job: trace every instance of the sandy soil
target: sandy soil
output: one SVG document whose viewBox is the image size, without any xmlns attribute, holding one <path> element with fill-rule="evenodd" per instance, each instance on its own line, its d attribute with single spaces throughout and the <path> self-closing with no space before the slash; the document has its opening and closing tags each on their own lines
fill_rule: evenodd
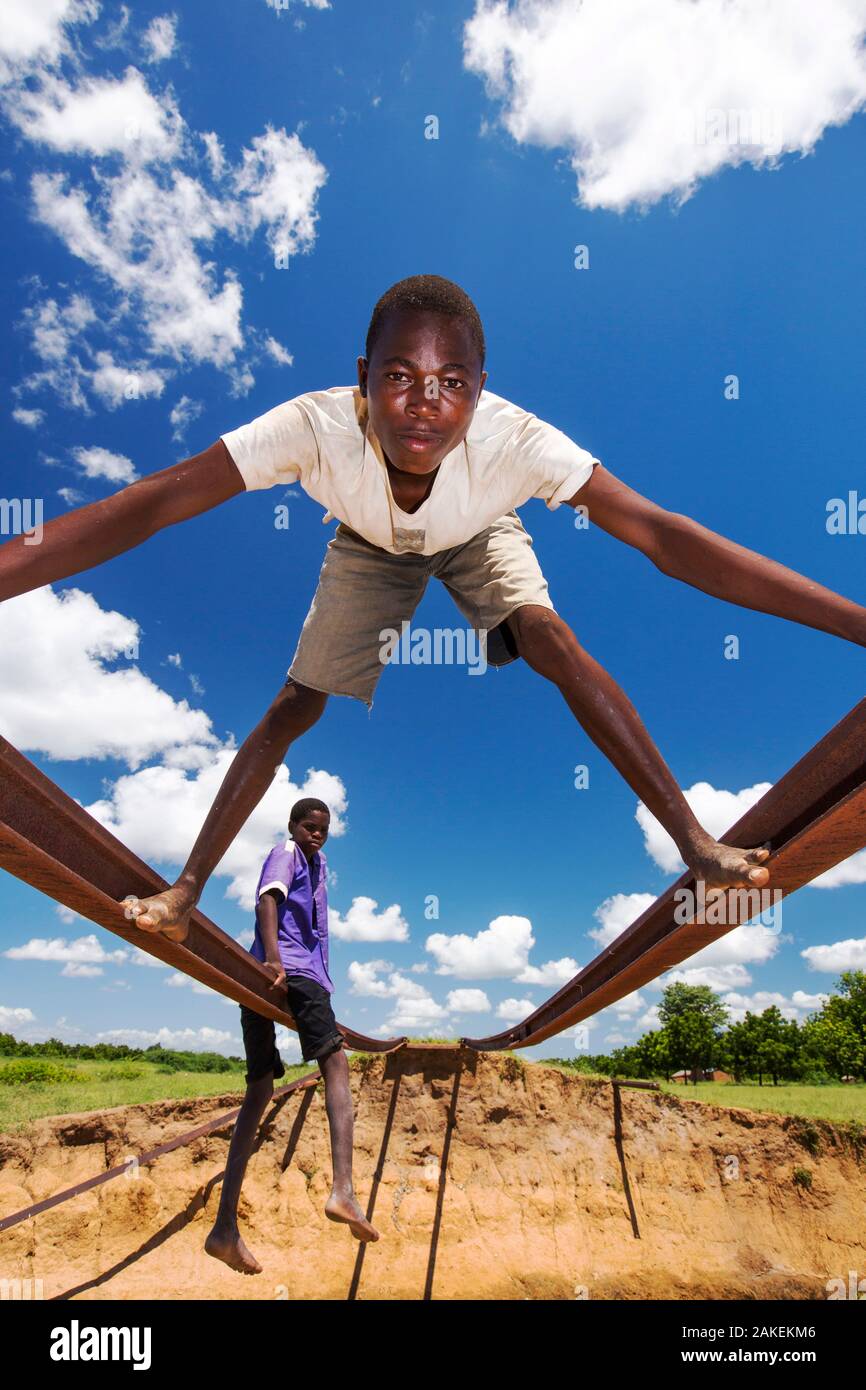
<svg viewBox="0 0 866 1390">
<path fill-rule="evenodd" d="M 241 1207 L 242 1230 L 265 1270 L 255 1277 L 236 1274 L 204 1254 L 202 1246 L 215 1212 L 230 1130 L 197 1140 L 130 1178 L 120 1177 L 0 1235 L 0 1278 L 41 1279 L 44 1298 L 335 1299 L 825 1298 L 827 1280 L 866 1270 L 865 1165 L 835 1131 L 824 1126 L 818 1157 L 799 1142 L 795 1120 L 721 1108 L 656 1093 L 622 1090 L 618 1107 L 611 1086 L 540 1066 L 521 1068 L 503 1054 L 463 1057 L 448 1050 L 373 1058 L 351 1076 L 356 1105 L 356 1190 L 382 1236 L 365 1250 L 322 1214 L 331 1174 L 323 1089 L 297 1093 L 274 1106 L 249 1166 Z M 155 1146 L 239 1103 L 236 1094 L 39 1120 L 22 1134 L 0 1137 L 0 1217 Z M 792 1181 L 797 1168 L 811 1170 L 811 1190 Z"/>
</svg>

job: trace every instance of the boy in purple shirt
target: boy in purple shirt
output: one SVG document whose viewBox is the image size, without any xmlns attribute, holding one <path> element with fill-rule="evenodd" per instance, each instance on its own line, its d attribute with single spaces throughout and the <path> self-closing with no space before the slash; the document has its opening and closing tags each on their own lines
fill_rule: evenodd
<svg viewBox="0 0 866 1390">
<path fill-rule="evenodd" d="M 324 1211 L 328 1219 L 346 1223 L 359 1241 L 378 1240 L 378 1233 L 363 1215 L 354 1195 L 352 1176 L 353 1113 L 346 1055 L 330 1001 L 333 985 L 328 972 L 327 864 L 321 850 L 329 834 L 329 808 L 319 799 L 306 798 L 293 805 L 289 821 L 289 839 L 271 850 L 262 868 L 256 892 L 256 930 L 251 952 L 273 975 L 273 988 L 286 990 L 288 1006 L 296 1022 L 304 1061 L 317 1060 L 325 1083 L 334 1180 Z M 286 1071 L 277 1048 L 274 1022 L 241 1005 L 241 1019 L 247 1065 L 245 1098 L 232 1136 L 216 1221 L 205 1243 L 205 1251 L 242 1273 L 260 1273 L 262 1268 L 243 1242 L 237 1226 L 237 1206 L 246 1167 L 263 1112 L 273 1093 L 273 1080 Z"/>
</svg>

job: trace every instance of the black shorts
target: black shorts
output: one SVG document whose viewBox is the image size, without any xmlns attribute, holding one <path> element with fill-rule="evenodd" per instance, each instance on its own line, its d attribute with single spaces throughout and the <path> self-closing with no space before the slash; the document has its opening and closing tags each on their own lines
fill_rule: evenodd
<svg viewBox="0 0 866 1390">
<path fill-rule="evenodd" d="M 328 991 L 316 981 L 304 976 L 290 975 L 286 977 L 287 1005 L 296 1022 L 304 1061 L 321 1060 L 343 1045 L 343 1038 L 337 1027 Z M 246 1083 L 251 1084 L 272 1072 L 275 1078 L 284 1076 L 285 1068 L 276 1046 L 275 1023 L 241 1004 L 241 1021 L 247 1064 Z"/>
</svg>

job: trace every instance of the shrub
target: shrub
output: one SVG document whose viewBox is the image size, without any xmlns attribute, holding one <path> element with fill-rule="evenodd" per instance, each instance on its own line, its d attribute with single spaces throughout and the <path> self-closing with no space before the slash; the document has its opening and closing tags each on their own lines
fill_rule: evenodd
<svg viewBox="0 0 866 1390">
<path fill-rule="evenodd" d="M 0 1084 L 11 1085 L 40 1084 L 54 1084 L 85 1081 L 86 1077 L 68 1067 L 38 1058 L 18 1058 L 0 1067 Z"/>
</svg>

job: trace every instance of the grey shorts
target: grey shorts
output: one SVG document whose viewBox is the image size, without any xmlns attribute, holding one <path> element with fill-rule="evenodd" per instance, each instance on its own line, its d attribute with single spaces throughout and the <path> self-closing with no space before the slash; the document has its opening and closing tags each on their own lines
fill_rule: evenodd
<svg viewBox="0 0 866 1390">
<path fill-rule="evenodd" d="M 506 620 L 517 609 L 528 604 L 554 609 L 530 536 L 513 510 L 464 544 L 426 556 L 410 553 L 393 554 L 371 544 L 341 523 L 328 546 L 316 592 L 302 630 L 287 678 L 324 693 L 355 697 L 371 708 L 373 694 L 387 657 L 385 632 L 403 634 L 432 576 L 441 581 L 477 636 L 476 647 L 483 645 L 486 665 L 503 666 L 519 656 Z M 443 660 L 448 661 L 447 638 L 452 659 L 457 634 L 435 634 Z M 410 637 L 403 636 L 403 653 Z"/>
</svg>

